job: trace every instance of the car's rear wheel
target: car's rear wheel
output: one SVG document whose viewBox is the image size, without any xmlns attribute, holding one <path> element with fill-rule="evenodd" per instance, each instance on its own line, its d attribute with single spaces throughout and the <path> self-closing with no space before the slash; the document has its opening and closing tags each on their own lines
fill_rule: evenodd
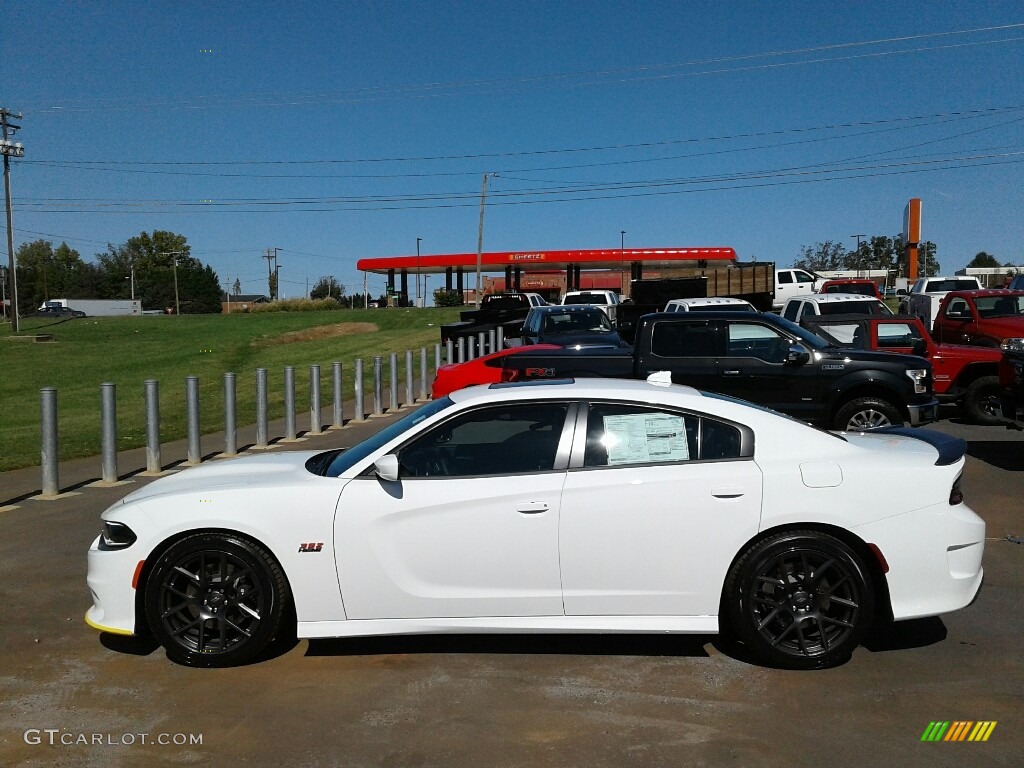
<svg viewBox="0 0 1024 768">
<path fill-rule="evenodd" d="M 147 581 L 145 595 L 146 614 L 151 630 L 172 660 L 191 666 L 214 667 L 233 666 L 247 662 L 265 650 L 279 629 L 290 597 L 285 577 L 277 561 L 259 544 L 239 535 L 207 533 L 189 536 L 174 544 L 160 556 Z"/>
<path fill-rule="evenodd" d="M 809 531 L 793 531 L 770 536 L 751 546 L 734 564 L 726 580 L 723 597 L 729 626 L 757 658 L 772 666 L 793 669 L 810 669 L 833 666 L 848 659 L 869 628 L 874 609 L 873 589 L 865 565 L 855 552 L 843 542 L 827 534 Z"/>
<path fill-rule="evenodd" d="M 839 408 L 834 419 L 834 428 L 845 431 L 865 431 L 885 427 L 902 425 L 903 419 L 898 409 L 890 403 L 877 397 L 864 397 L 853 400 Z"/>
<path fill-rule="evenodd" d="M 966 414 L 971 421 L 981 424 L 1002 424 L 1003 420 L 999 401 L 1000 393 L 999 380 L 997 376 L 984 376 L 977 379 L 969 385 L 965 393 L 963 403 Z"/>
</svg>

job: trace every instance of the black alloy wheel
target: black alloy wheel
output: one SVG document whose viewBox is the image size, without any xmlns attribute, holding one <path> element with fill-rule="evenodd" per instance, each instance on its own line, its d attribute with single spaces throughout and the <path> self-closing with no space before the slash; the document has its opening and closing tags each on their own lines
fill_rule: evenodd
<svg viewBox="0 0 1024 768">
<path fill-rule="evenodd" d="M 151 630 L 172 660 L 191 666 L 217 667 L 238 665 L 251 660 L 266 648 L 279 629 L 289 595 L 285 578 L 275 559 L 259 545 L 242 536 L 212 533 L 189 536 L 170 547 L 159 559 L 147 581 L 145 596 L 146 614 Z"/>
<path fill-rule="evenodd" d="M 963 406 L 967 416 L 975 423 L 987 425 L 999 425 L 1004 423 L 1000 403 L 1000 389 L 998 376 L 981 376 L 969 385 L 964 395 Z"/>
<path fill-rule="evenodd" d="M 860 558 L 841 540 L 820 532 L 796 531 L 771 536 L 755 544 L 736 561 L 726 581 L 725 598 L 730 626 L 756 657 L 772 666 L 793 669 L 810 669 L 833 666 L 848 659 L 869 628 L 874 610 L 874 599 L 870 579 Z"/>
</svg>

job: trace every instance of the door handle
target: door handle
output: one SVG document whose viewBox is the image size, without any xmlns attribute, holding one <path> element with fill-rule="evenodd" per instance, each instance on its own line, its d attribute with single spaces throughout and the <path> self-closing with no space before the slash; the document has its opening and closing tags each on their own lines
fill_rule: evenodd
<svg viewBox="0 0 1024 768">
<path fill-rule="evenodd" d="M 738 375 L 742 372 L 738 369 L 727 369 L 722 371 L 723 375 Z"/>
<path fill-rule="evenodd" d="M 742 497 L 745 493 L 744 488 L 733 486 L 725 486 L 712 488 L 711 493 L 713 497 L 721 499 L 730 499 Z"/>
<path fill-rule="evenodd" d="M 523 514 L 538 514 L 549 510 L 549 505 L 545 502 L 528 502 L 520 505 L 517 509 L 517 511 Z"/>
</svg>

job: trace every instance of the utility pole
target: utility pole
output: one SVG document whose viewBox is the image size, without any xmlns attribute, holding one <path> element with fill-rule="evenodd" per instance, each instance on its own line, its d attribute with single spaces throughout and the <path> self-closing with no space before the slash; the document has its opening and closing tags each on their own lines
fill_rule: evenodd
<svg viewBox="0 0 1024 768">
<path fill-rule="evenodd" d="M 180 306 L 177 273 L 177 257 L 186 253 L 182 251 L 174 251 L 172 252 L 161 252 L 161 255 L 168 255 L 172 257 L 173 263 L 174 284 L 175 292 L 175 315 L 180 316 Z"/>
<path fill-rule="evenodd" d="M 417 236 L 416 241 L 417 256 L 416 265 L 416 306 L 420 307 L 420 245 L 422 238 Z"/>
<path fill-rule="evenodd" d="M 280 249 L 275 247 L 265 249 L 263 257 L 267 259 L 268 263 L 268 293 L 270 288 L 271 277 L 277 273 L 277 254 Z M 280 293 L 279 286 L 275 285 L 271 296 L 271 300 L 276 300 Z"/>
<path fill-rule="evenodd" d="M 854 234 L 849 237 L 856 238 L 857 244 L 857 251 L 856 249 L 857 257 L 857 275 L 858 279 L 861 275 L 860 274 L 862 262 L 862 258 L 860 253 L 861 247 L 861 238 L 866 236 L 863 234 Z"/>
<path fill-rule="evenodd" d="M 3 156 L 4 166 L 4 181 L 6 204 L 7 239 L 11 288 L 11 314 L 12 332 L 19 332 L 19 322 L 16 269 L 13 241 L 13 224 L 10 179 L 10 157 L 24 157 L 24 148 L 20 142 L 14 144 L 10 140 L 21 126 L 8 122 L 8 116 L 21 120 L 21 113 L 14 114 L 4 108 L 0 108 L 0 152 Z"/>
<path fill-rule="evenodd" d="M 475 305 L 478 309 L 481 304 L 481 273 L 482 251 L 484 218 L 485 202 L 488 177 L 493 177 L 499 175 L 495 173 L 483 173 L 480 207 L 478 233 L 478 245 L 476 267 Z"/>
<path fill-rule="evenodd" d="M 621 229 L 620 234 L 620 293 L 626 294 L 626 286 L 624 274 L 624 239 L 626 231 Z"/>
</svg>

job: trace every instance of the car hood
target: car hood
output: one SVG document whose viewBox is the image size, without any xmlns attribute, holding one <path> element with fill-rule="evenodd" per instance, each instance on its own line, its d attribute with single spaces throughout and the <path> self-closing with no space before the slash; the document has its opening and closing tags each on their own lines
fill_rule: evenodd
<svg viewBox="0 0 1024 768">
<path fill-rule="evenodd" d="M 256 487 L 276 487 L 304 482 L 316 477 L 305 468 L 306 461 L 323 451 L 298 451 L 236 458 L 214 461 L 161 478 L 131 493 L 121 501 L 125 505 L 159 496 L 200 493 L 216 489 L 243 487 L 250 490 Z"/>
</svg>

